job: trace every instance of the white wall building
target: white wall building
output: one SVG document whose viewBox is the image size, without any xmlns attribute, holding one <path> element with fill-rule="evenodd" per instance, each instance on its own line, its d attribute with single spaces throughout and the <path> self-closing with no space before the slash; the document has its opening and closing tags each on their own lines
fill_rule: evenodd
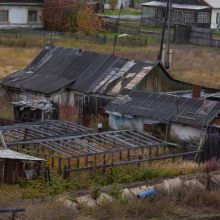
<svg viewBox="0 0 220 220">
<path fill-rule="evenodd" d="M 212 10 L 211 15 L 211 27 L 209 28 L 214 29 L 217 27 L 217 24 L 220 24 L 220 0 L 203 0 L 203 2 L 210 6 Z"/>
<path fill-rule="evenodd" d="M 14 27 L 21 28 L 31 28 L 29 29 L 36 28 L 43 28 L 44 24 L 41 20 L 42 9 L 41 8 L 44 4 L 44 0 L 0 0 L 0 28 L 16 28 Z"/>
</svg>

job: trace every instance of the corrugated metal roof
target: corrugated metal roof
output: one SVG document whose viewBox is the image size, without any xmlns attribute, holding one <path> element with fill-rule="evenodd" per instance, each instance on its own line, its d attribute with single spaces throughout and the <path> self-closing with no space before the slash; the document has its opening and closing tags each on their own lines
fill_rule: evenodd
<svg viewBox="0 0 220 220">
<path fill-rule="evenodd" d="M 201 114 L 200 111 L 203 104 L 203 100 L 184 97 L 179 97 L 177 100 L 177 96 L 170 95 L 163 93 L 153 93 L 130 90 L 125 89 L 118 98 L 111 102 L 105 109 L 106 112 L 112 114 L 123 115 L 128 114 L 132 116 L 142 117 L 154 119 L 162 121 L 168 121 L 175 122 L 183 124 L 187 124 L 193 126 L 201 127 L 206 126 L 213 120 L 215 116 L 219 114 L 220 110 L 220 102 L 212 102 L 212 108 L 207 108 L 206 114 Z M 126 98 L 128 101 L 124 103 L 119 101 L 123 99 Z M 132 99 L 129 101 L 126 96 Z"/>
<path fill-rule="evenodd" d="M 31 156 L 23 154 L 13 151 L 9 149 L 3 148 L 0 147 L 0 159 L 13 159 L 29 161 L 46 161 L 46 160 L 39 158 L 38 158 Z"/>
<path fill-rule="evenodd" d="M 220 0 L 203 0 L 203 2 L 207 3 L 210 7 L 215 8 L 220 8 Z"/>
<path fill-rule="evenodd" d="M 116 56 L 97 53 L 89 51 L 80 51 L 76 49 L 47 45 L 33 61 L 23 70 L 21 70 L 6 77 L 0 81 L 0 84 L 4 86 L 43 94 L 52 94 L 68 87 L 75 91 L 88 94 L 93 93 L 106 94 L 121 80 L 122 85 L 119 87 L 123 88 L 130 83 L 129 88 L 133 89 L 135 85 L 130 82 L 133 78 L 130 77 L 129 80 L 123 80 L 130 72 L 137 78 L 137 74 L 146 66 L 154 67 L 157 64 L 153 62 L 137 61 Z M 109 95 L 115 95 L 110 93 L 109 93 Z"/>
<path fill-rule="evenodd" d="M 196 10 L 201 10 L 208 9 L 211 7 L 207 6 L 194 5 L 180 4 L 172 4 L 172 8 L 175 9 L 181 9 Z M 164 8 L 168 5 L 167 4 L 166 2 L 162 2 L 152 1 L 153 2 L 149 2 L 141 4 L 141 6 L 156 7 L 160 7 Z M 219 0 L 215 0 L 217 1 Z"/>
</svg>

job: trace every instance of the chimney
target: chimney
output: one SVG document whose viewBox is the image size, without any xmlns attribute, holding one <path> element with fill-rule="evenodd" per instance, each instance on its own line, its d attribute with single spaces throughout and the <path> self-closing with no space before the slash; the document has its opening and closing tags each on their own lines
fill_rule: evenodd
<svg viewBox="0 0 220 220">
<path fill-rule="evenodd" d="M 193 85 L 193 89 L 192 98 L 197 98 L 197 99 L 201 98 L 201 86 L 195 85 Z"/>
</svg>

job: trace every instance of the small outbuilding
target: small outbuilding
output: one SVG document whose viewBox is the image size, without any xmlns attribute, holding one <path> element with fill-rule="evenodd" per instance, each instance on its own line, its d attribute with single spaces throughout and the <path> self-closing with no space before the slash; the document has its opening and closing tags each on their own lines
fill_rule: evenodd
<svg viewBox="0 0 220 220">
<path fill-rule="evenodd" d="M 135 128 L 139 130 L 146 130 L 151 132 L 155 130 L 155 128 L 159 128 L 174 137 L 176 136 L 183 140 L 200 138 L 201 135 L 205 134 L 209 126 L 213 120 L 219 117 L 220 111 L 220 103 L 216 101 L 175 96 L 162 93 L 153 93 L 130 90 L 124 90 L 120 95 L 105 108 L 105 112 L 109 114 L 109 123 L 112 128 L 116 130 L 126 127 Z"/>
<path fill-rule="evenodd" d="M 17 183 L 17 179 L 18 177 L 22 178 L 26 178 L 28 179 L 36 174 L 36 170 L 39 170 L 41 165 L 43 161 L 47 161 L 46 160 L 27 155 L 22 154 L 11 150 L 7 148 L 1 133 L 0 131 L 0 173 L 1 183 L 13 184 Z"/>
</svg>

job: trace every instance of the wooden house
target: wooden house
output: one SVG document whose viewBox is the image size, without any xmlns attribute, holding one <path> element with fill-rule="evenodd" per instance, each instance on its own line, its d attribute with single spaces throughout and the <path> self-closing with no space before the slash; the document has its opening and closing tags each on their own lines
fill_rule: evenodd
<svg viewBox="0 0 220 220">
<path fill-rule="evenodd" d="M 220 2 L 215 0 L 203 0 L 199 1 L 197 0 L 192 1 L 190 0 L 173 0 L 172 3 L 172 16 L 171 20 L 172 24 L 182 24 L 196 27 L 201 28 L 216 28 L 216 26 L 219 22 Z M 142 8 L 142 21 L 148 23 L 160 25 L 164 22 L 167 3 L 167 1 L 151 1 L 146 3 L 141 4 Z"/>
</svg>

